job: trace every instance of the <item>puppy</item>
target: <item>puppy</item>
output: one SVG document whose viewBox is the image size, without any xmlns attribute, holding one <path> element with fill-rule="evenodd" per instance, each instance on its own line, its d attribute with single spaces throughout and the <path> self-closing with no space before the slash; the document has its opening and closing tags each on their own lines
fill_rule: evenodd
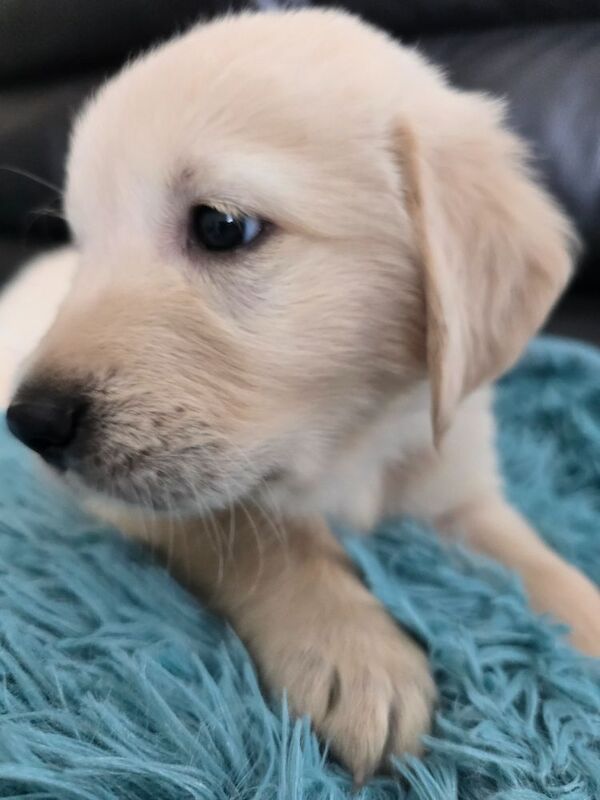
<svg viewBox="0 0 600 800">
<path fill-rule="evenodd" d="M 72 285 L 55 321 L 27 365 L 7 416 L 11 430 L 50 464 L 103 515 L 133 534 L 150 538 L 177 574 L 231 621 L 253 654 L 267 688 L 286 691 L 293 711 L 309 716 L 335 753 L 361 781 L 393 754 L 418 751 L 429 720 L 435 691 L 424 654 L 411 637 L 396 626 L 356 576 L 324 520 L 337 517 L 367 531 L 382 516 L 409 512 L 453 533 L 520 572 L 535 607 L 570 623 L 574 645 L 600 656 L 600 593 L 586 578 L 552 552 L 503 498 L 495 455 L 489 384 L 516 360 L 569 279 L 574 233 L 564 216 L 529 176 L 522 144 L 504 128 L 501 106 L 484 96 L 454 90 L 422 57 L 344 13 L 307 10 L 233 16 L 199 27 L 141 58 L 100 90 L 76 123 L 68 167 L 66 205 L 75 250 L 57 258 L 77 265 Z"/>
</svg>

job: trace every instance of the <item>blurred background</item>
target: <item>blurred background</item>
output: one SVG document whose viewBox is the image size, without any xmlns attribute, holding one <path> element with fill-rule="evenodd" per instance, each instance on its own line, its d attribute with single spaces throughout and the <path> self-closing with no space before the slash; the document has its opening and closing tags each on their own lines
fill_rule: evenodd
<svg viewBox="0 0 600 800">
<path fill-rule="evenodd" d="M 336 0 L 335 6 L 347 8 L 383 28 L 403 42 L 415 44 L 446 69 L 455 85 L 488 91 L 507 100 L 512 127 L 529 141 L 539 174 L 577 224 L 584 246 L 575 280 L 550 321 L 548 330 L 600 344 L 600 0 Z M 249 3 L 235 0 L 4 0 L 0 4 L 0 289 L 28 256 L 68 239 L 68 231 L 60 216 L 65 155 L 71 122 L 80 105 L 93 89 L 133 56 L 195 23 L 234 8 L 276 6 L 274 1 Z M 319 1 L 291 4 L 325 6 L 333 4 Z"/>
</svg>

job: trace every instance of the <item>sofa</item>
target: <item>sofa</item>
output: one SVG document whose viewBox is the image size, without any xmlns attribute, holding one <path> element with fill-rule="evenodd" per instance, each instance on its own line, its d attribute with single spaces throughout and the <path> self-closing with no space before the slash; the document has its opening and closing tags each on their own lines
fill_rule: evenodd
<svg viewBox="0 0 600 800">
<path fill-rule="evenodd" d="M 600 344 L 600 12 L 597 0 L 440 0 L 337 0 L 336 5 L 357 13 L 404 42 L 418 47 L 444 68 L 457 86 L 487 91 L 506 99 L 510 124 L 529 141 L 537 171 L 577 224 L 583 245 L 574 281 L 547 324 L 550 331 Z M 249 5 L 240 0 L 78 0 L 5 0 L 0 6 L 0 289 L 29 255 L 68 240 L 68 229 L 61 215 L 61 191 L 70 126 L 83 100 L 128 59 L 190 25 L 225 11 Z M 255 5 L 269 7 L 277 3 L 260 0 Z M 303 5 L 326 6 L 332 3 L 317 1 Z"/>
</svg>

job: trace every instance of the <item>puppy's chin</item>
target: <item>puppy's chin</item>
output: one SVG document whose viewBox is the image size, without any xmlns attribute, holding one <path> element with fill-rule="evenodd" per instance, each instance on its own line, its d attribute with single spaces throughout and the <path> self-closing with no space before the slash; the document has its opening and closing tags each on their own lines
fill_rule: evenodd
<svg viewBox="0 0 600 800">
<path fill-rule="evenodd" d="M 94 480 L 72 469 L 68 470 L 57 474 L 57 478 L 85 505 L 92 500 L 105 505 L 113 506 L 123 509 L 137 510 L 151 514 L 178 515 L 185 512 L 193 513 L 191 499 L 173 495 L 150 486 L 145 486 L 136 482 L 131 484 L 121 481 L 115 483 L 96 475 Z"/>
<path fill-rule="evenodd" d="M 227 510 L 240 503 L 255 503 L 273 484 L 282 479 L 283 472 L 271 468 L 263 473 L 216 477 L 212 475 L 208 481 L 199 471 L 195 477 L 187 477 L 183 472 L 179 474 L 175 470 L 163 476 L 145 474 L 140 476 L 133 472 L 127 477 L 111 475 L 111 470 L 87 469 L 70 466 L 62 470 L 49 466 L 48 471 L 52 476 L 53 481 L 60 483 L 70 491 L 81 505 L 111 506 L 121 511 L 156 518 L 185 520 Z"/>
<path fill-rule="evenodd" d="M 135 479 L 130 482 L 121 480 L 114 482 L 97 474 L 93 479 L 70 468 L 61 474 L 55 474 L 85 505 L 90 497 L 96 499 L 99 503 L 114 505 L 120 508 L 163 517 L 192 517 L 226 506 L 224 495 L 214 490 L 204 491 L 199 487 L 194 493 L 163 486 L 157 481 L 143 482 Z"/>
</svg>

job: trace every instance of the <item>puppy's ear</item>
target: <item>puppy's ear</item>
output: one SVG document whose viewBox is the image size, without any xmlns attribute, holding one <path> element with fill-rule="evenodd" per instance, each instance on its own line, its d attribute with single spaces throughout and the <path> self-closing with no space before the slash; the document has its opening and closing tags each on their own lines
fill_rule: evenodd
<svg viewBox="0 0 600 800">
<path fill-rule="evenodd" d="M 523 144 L 503 127 L 502 107 L 481 95 L 455 92 L 440 125 L 412 127 L 399 125 L 396 140 L 403 176 L 406 201 L 415 236 L 415 245 L 424 277 L 427 342 L 427 363 L 432 390 L 432 416 L 435 439 L 438 443 L 451 422 L 454 410 L 462 398 L 483 383 L 496 377 L 515 361 L 530 336 L 539 328 L 569 278 L 576 239 L 571 226 L 546 193 L 533 183 L 527 169 Z"/>
</svg>

